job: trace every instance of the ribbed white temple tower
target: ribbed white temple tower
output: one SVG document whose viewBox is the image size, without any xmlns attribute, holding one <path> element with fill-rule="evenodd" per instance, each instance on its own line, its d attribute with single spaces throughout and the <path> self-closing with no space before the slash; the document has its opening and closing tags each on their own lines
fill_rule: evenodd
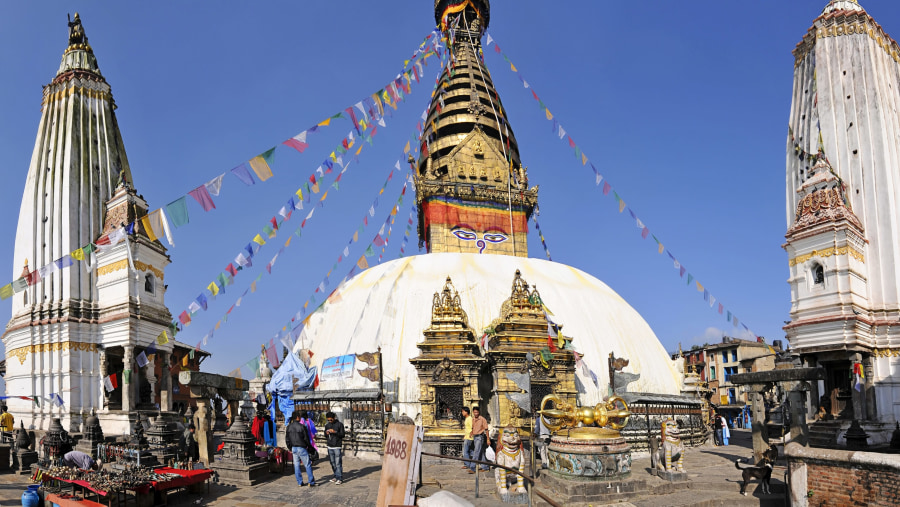
<svg viewBox="0 0 900 507">
<path fill-rule="evenodd" d="M 795 63 L 786 170 L 787 253 L 789 257 L 792 304 L 791 321 L 785 328 L 791 344 L 810 366 L 824 366 L 828 378 L 815 387 L 811 413 L 821 404 L 838 419 L 864 421 L 877 442 L 879 430 L 900 419 L 900 315 L 900 62 L 900 47 L 855 0 L 831 0 L 794 50 Z M 858 383 L 853 371 L 858 363 L 866 376 Z"/>
<path fill-rule="evenodd" d="M 7 400 L 12 415 L 37 429 L 46 429 L 52 418 L 61 417 L 65 427 L 77 429 L 93 408 L 99 411 L 106 433 L 124 432 L 130 412 L 141 405 L 170 407 L 169 375 L 160 375 L 174 342 L 159 346 L 157 359 L 140 370 L 133 362 L 141 348 L 151 344 L 172 319 L 164 303 L 164 269 L 169 261 L 164 247 L 158 241 L 151 241 L 140 226 L 128 242 L 118 243 L 67 267 L 66 256 L 147 213 L 147 203 L 133 190 L 131 173 L 114 111 L 115 104 L 77 15 L 69 25 L 69 42 L 54 80 L 43 89 L 41 119 L 22 199 L 15 244 L 13 279 L 25 277 L 28 286 L 12 295 L 12 316 L 3 337 L 7 358 L 6 393 L 10 396 L 35 397 L 38 403 L 17 399 Z M 119 387 L 108 395 L 103 388 L 103 377 L 116 372 Z M 52 394 L 60 394 L 62 407 L 49 402 Z"/>
</svg>

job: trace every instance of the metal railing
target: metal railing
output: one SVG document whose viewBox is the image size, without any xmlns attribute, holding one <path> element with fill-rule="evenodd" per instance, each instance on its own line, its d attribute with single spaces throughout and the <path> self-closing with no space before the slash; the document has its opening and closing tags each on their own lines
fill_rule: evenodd
<svg viewBox="0 0 900 507">
<path fill-rule="evenodd" d="M 534 478 L 524 474 L 515 469 L 511 468 L 492 462 L 469 459 L 452 456 L 422 452 L 422 456 L 426 456 L 459 461 L 463 461 L 467 463 L 472 463 L 476 465 L 483 465 L 494 468 L 500 468 L 520 476 L 525 480 L 529 490 L 529 505 L 532 505 L 531 493 L 536 495 L 553 507 L 562 507 L 562 505 L 556 502 L 540 491 L 535 486 L 535 482 Z M 475 466 L 475 497 L 479 498 L 479 467 Z"/>
</svg>

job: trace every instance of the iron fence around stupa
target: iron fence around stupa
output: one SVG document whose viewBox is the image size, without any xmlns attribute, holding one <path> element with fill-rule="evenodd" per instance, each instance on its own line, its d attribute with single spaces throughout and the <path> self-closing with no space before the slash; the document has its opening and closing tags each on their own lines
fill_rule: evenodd
<svg viewBox="0 0 900 507">
<path fill-rule="evenodd" d="M 634 450 L 648 450 L 650 438 L 660 436 L 662 423 L 668 419 L 674 419 L 679 427 L 682 442 L 687 446 L 691 447 L 703 445 L 709 437 L 710 428 L 704 421 L 705 417 L 702 400 L 681 396 L 660 395 L 639 393 L 628 393 L 622 397 L 625 398 L 631 413 L 628 423 L 620 432 Z"/>
</svg>

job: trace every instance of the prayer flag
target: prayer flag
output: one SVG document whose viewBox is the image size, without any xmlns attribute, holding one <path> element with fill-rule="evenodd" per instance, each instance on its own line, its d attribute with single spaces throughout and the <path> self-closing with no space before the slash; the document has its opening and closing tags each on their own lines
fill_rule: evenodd
<svg viewBox="0 0 900 507">
<path fill-rule="evenodd" d="M 215 282 L 211 282 L 208 286 L 207 288 L 209 289 L 213 296 L 217 296 L 219 292 L 219 288 Z"/>
<path fill-rule="evenodd" d="M 179 321 L 184 325 L 188 325 L 191 323 L 191 319 L 189 314 L 185 311 L 183 311 L 179 316 Z"/>
<path fill-rule="evenodd" d="M 189 357 L 190 356 L 186 355 L 182 357 L 182 366 L 184 367 L 188 367 L 188 363 Z"/>
<path fill-rule="evenodd" d="M 203 310 L 207 310 L 208 306 L 207 299 L 205 295 L 201 293 L 197 298 L 196 301 L 199 303 Z"/>
<path fill-rule="evenodd" d="M 306 142 L 307 131 L 305 131 L 284 142 L 283 144 L 291 147 L 297 150 L 298 152 L 303 153 L 308 146 L 309 146 Z"/>
<path fill-rule="evenodd" d="M 179 227 L 189 223 L 189 219 L 186 201 L 186 197 L 183 196 L 178 199 L 166 205 L 166 209 L 172 220 L 172 222 L 175 227 Z M 205 185 L 197 188 L 202 189 L 205 193 L 206 191 Z M 124 230 L 121 231 L 124 235 Z"/>
<path fill-rule="evenodd" d="M 245 164 L 241 164 L 230 171 L 241 181 L 247 185 L 254 185 L 255 181 L 251 175 Z"/>
<path fill-rule="evenodd" d="M 143 226 L 144 230 L 148 237 L 152 241 L 156 241 L 158 237 L 152 226 L 151 227 L 150 215 L 146 215 L 141 219 L 141 223 Z"/>
<path fill-rule="evenodd" d="M 611 189 L 611 185 L 608 182 L 604 181 L 603 189 L 602 191 L 604 195 L 608 195 Z"/>
<path fill-rule="evenodd" d="M 261 181 L 265 181 L 274 175 L 273 174 L 269 165 L 272 159 L 275 148 L 273 147 L 260 155 L 250 160 L 251 167 Z"/>
<path fill-rule="evenodd" d="M 365 255 L 361 256 L 357 263 L 357 266 L 361 269 L 366 270 L 364 269 L 368 269 L 369 266 L 367 261 Z"/>
<path fill-rule="evenodd" d="M 0 287 L 0 299 L 4 300 L 9 298 L 10 297 L 14 294 L 13 288 L 11 283 L 7 284 L 2 287 Z"/>
<path fill-rule="evenodd" d="M 724 306 L 720 303 L 719 302 L 718 308 L 718 312 L 719 314 L 723 314 L 724 308 Z"/>
<path fill-rule="evenodd" d="M 694 278 L 692 274 L 688 273 L 687 285 L 690 285 Z"/>
<path fill-rule="evenodd" d="M 143 351 L 137 356 L 136 361 L 138 366 L 142 368 L 142 367 L 146 366 L 149 362 L 149 361 L 144 351 Z"/>
<path fill-rule="evenodd" d="M 69 254 L 72 259 L 80 261 L 83 261 L 84 257 L 84 253 L 83 249 L 80 248 L 73 251 Z"/>
<path fill-rule="evenodd" d="M 168 343 L 169 341 L 168 335 L 166 330 L 164 330 L 157 338 L 157 343 L 161 345 Z"/>
<path fill-rule="evenodd" d="M 211 180 L 206 183 L 205 186 L 210 194 L 214 196 L 218 196 L 220 192 L 223 179 L 224 173 Z"/>
<path fill-rule="evenodd" d="M 189 192 L 189 195 L 195 199 L 201 206 L 205 212 L 215 208 L 215 205 L 210 194 L 208 189 L 206 185 L 203 185 Z"/>
<path fill-rule="evenodd" d="M 258 234 L 253 238 L 253 242 L 254 242 L 260 245 L 260 246 L 265 245 L 266 242 L 265 241 L 262 237 L 262 236 Z"/>
</svg>

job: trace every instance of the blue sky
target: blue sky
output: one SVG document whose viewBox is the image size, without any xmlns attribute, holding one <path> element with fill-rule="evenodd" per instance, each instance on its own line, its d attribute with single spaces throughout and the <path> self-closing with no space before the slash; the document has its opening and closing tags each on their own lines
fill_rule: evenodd
<svg viewBox="0 0 900 507">
<path fill-rule="evenodd" d="M 758 334 L 778 340 L 790 308 L 787 259 L 782 247 L 785 229 L 785 151 L 793 66 L 791 51 L 827 2 L 821 0 L 778 2 L 653 1 L 609 3 L 583 0 L 558 2 L 494 1 L 490 34 L 594 165 L 644 223 L 712 294 Z M 0 262 L 11 276 L 16 219 L 40 116 L 41 87 L 53 79 L 67 41 L 66 14 L 80 11 L 88 37 L 118 105 L 117 115 L 137 188 L 154 208 L 166 205 L 201 184 L 372 94 L 393 79 L 433 25 L 432 1 L 380 3 L 359 0 L 340 2 L 201 2 L 179 3 L 21 2 L 5 5 L 0 25 L 0 150 L 6 178 L 0 194 Z M 554 260 L 583 269 L 606 282 L 642 314 L 668 350 L 738 333 L 681 277 L 651 239 L 643 240 L 634 221 L 594 184 L 593 176 L 551 132 L 551 123 L 501 57 L 488 49 L 486 59 L 520 145 L 531 183 L 540 185 L 540 223 Z M 224 373 L 244 363 L 288 321 L 322 280 L 361 221 L 411 133 L 427 100 L 438 65 L 433 58 L 423 80 L 361 155 L 291 246 L 205 347 L 214 354 L 205 368 Z M 166 270 L 167 304 L 176 316 L 212 281 L 350 131 L 350 122 L 341 119 L 311 138 L 305 154 L 278 149 L 271 180 L 248 188 L 228 174 L 215 210 L 206 213 L 190 202 L 190 223 L 176 230 L 171 266 Z M 196 344 L 243 292 L 302 219 L 296 212 L 277 239 L 261 251 L 256 263 L 177 339 Z M 900 34 L 900 3 L 869 0 L 862 4 L 889 33 Z M 413 198 L 408 193 L 384 259 L 395 259 Z M 396 176 L 383 194 L 374 222 L 381 224 L 403 181 Z M 349 256 L 356 260 L 378 228 L 370 226 Z M 544 255 L 534 232 L 528 245 L 533 258 Z M 344 261 L 332 277 L 332 287 L 352 266 Z M 0 321 L 9 320 L 10 302 L 0 304 Z"/>
</svg>

